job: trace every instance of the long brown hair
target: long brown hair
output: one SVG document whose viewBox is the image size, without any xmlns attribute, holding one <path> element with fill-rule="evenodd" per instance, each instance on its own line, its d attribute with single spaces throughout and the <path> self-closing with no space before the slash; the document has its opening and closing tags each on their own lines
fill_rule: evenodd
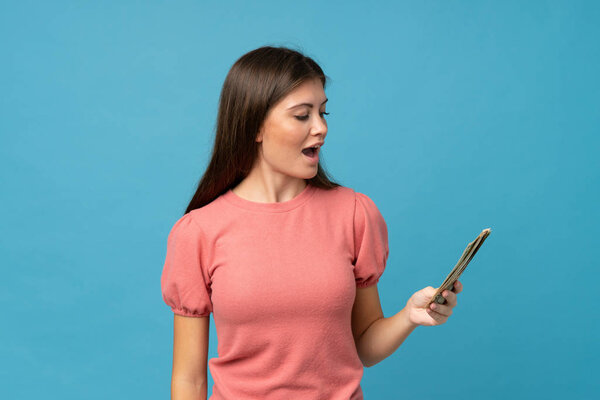
<svg viewBox="0 0 600 400">
<path fill-rule="evenodd" d="M 321 80 L 324 89 L 329 79 L 314 60 L 295 50 L 285 47 L 262 46 L 241 56 L 232 66 L 224 82 L 220 96 L 215 139 L 210 161 L 185 212 L 202 207 L 242 181 L 249 173 L 258 154 L 259 144 L 254 140 L 270 108 L 289 93 L 306 81 L 317 78 Z M 307 179 L 307 183 L 327 190 L 341 185 L 331 180 L 328 174 L 319 161 L 317 174 L 312 179 Z"/>
</svg>

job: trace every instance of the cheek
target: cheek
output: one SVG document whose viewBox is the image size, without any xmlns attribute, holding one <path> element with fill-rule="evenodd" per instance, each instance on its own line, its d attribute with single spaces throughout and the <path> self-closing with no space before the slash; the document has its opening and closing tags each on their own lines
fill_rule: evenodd
<svg viewBox="0 0 600 400">
<path fill-rule="evenodd" d="M 297 156 L 301 156 L 301 149 L 303 142 L 303 135 L 296 129 L 281 129 L 275 134 L 270 136 L 268 141 L 265 144 L 264 152 L 267 157 L 278 159 L 284 159 L 288 160 L 292 157 Z"/>
</svg>

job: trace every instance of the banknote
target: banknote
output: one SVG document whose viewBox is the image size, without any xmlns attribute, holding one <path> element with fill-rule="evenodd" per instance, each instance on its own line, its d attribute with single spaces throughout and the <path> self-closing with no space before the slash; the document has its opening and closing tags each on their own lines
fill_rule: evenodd
<svg viewBox="0 0 600 400">
<path fill-rule="evenodd" d="M 446 304 L 446 299 L 441 294 L 445 290 L 454 290 L 454 283 L 456 282 L 485 240 L 489 235 L 491 231 L 491 228 L 485 228 L 477 237 L 477 238 L 468 244 L 457 263 L 448 275 L 427 304 L 426 308 L 429 308 L 430 304 L 434 302 L 440 304 Z"/>
</svg>

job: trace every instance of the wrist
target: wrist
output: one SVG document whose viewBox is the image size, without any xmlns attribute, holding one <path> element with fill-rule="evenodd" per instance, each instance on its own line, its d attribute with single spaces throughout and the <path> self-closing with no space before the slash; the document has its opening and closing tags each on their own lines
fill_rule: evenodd
<svg viewBox="0 0 600 400">
<path fill-rule="evenodd" d="M 410 311 L 412 310 L 411 306 L 407 304 L 403 310 L 401 312 L 406 325 L 410 326 L 413 329 L 421 325 L 415 322 L 411 319 L 412 312 Z"/>
</svg>

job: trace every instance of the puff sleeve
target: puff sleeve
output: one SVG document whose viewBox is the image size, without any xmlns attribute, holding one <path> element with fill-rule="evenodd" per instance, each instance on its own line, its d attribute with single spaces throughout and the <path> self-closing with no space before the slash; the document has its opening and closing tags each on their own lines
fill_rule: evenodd
<svg viewBox="0 0 600 400">
<path fill-rule="evenodd" d="M 176 222 L 168 234 L 166 256 L 161 278 L 161 289 L 164 302 L 169 306 L 175 314 L 191 317 L 201 317 L 208 316 L 212 311 L 210 280 L 206 266 L 202 265 L 201 256 L 203 249 L 203 237 L 199 226 L 188 212 Z"/>
<path fill-rule="evenodd" d="M 353 261 L 356 286 L 360 288 L 368 287 L 377 283 L 384 271 L 389 253 L 388 237 L 387 226 L 385 220 L 373 201 L 366 195 L 355 191 L 354 226 L 354 257 Z"/>
</svg>

